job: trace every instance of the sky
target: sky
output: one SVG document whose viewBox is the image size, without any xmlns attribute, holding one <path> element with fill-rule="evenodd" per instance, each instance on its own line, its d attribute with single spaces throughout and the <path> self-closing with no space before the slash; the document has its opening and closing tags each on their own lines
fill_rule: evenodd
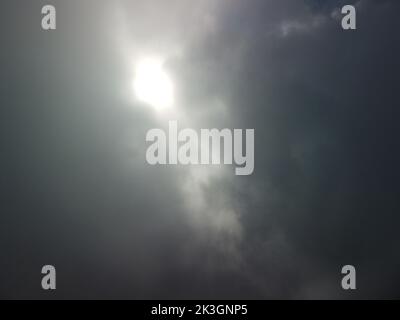
<svg viewBox="0 0 400 320">
<path fill-rule="evenodd" d="M 102 0 L 40 1 L 4 0 L 0 12 L 1 57 L 0 100 L 1 193 L 0 220 L 0 299 L 400 299 L 399 204 L 400 155 L 398 142 L 400 51 L 398 14 L 400 2 L 396 0 L 325 1 L 319 0 L 168 0 Z M 168 120 L 177 120 L 181 128 L 250 128 L 255 130 L 255 170 L 251 176 L 235 176 L 233 166 L 152 166 L 146 163 L 146 132 L 153 128 L 168 128 Z M 171 111 L 161 114 L 136 98 L 132 88 L 137 61 L 148 56 L 161 56 L 174 85 L 175 101 Z M 44 292 L 41 287 L 41 267 L 46 264 L 55 265 L 57 272 L 57 290 Z M 341 6 L 354 4 L 357 11 L 357 30 L 344 31 L 341 27 Z M 53 4 L 57 11 L 57 30 L 41 30 L 41 8 L 46 4 Z M 342 290 L 342 266 L 351 264 L 357 269 L 357 290 Z"/>
</svg>

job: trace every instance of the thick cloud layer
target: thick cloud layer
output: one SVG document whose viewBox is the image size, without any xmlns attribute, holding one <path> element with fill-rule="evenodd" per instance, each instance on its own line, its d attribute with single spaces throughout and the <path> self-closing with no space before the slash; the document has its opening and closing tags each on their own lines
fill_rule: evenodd
<svg viewBox="0 0 400 320">
<path fill-rule="evenodd" d="M 1 200 L 0 247 L 0 298 L 257 298 L 398 298 L 400 257 L 397 249 L 399 216 L 398 89 L 400 46 L 397 38 L 399 1 L 236 0 L 212 1 L 88 1 L 52 1 L 57 10 L 57 31 L 43 32 L 40 27 L 42 1 L 6 1 L 1 11 L 2 59 L 1 102 Z M 182 127 L 203 128 L 255 128 L 255 171 L 250 177 L 235 176 L 233 167 L 153 167 L 145 163 L 146 132 L 153 127 L 165 128 L 173 117 Z M 163 117 L 135 100 L 131 87 L 135 60 L 149 54 L 162 55 L 176 86 L 176 112 Z M 357 10 L 357 31 L 343 31 L 340 24 L 340 6 L 355 3 Z M 40 288 L 41 268 L 46 263 L 57 267 L 57 291 L 49 293 Z M 341 267 L 348 263 L 357 268 L 357 291 L 348 292 L 341 289 Z"/>
</svg>

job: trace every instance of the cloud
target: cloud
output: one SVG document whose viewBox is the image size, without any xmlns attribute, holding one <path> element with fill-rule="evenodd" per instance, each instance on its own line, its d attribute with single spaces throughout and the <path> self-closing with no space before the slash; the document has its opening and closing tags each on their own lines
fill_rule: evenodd
<svg viewBox="0 0 400 320">
<path fill-rule="evenodd" d="M 0 296 L 10 298 L 47 298 L 37 285 L 42 265 L 52 263 L 56 266 L 59 286 L 56 293 L 57 298 L 352 298 L 396 297 L 397 270 L 400 259 L 396 249 L 398 216 L 397 185 L 399 153 L 397 149 L 399 99 L 397 89 L 399 46 L 396 41 L 398 1 L 360 0 L 357 5 L 357 32 L 343 32 L 334 13 L 342 2 L 324 1 L 196 1 L 154 1 L 87 1 L 55 1 L 58 16 L 57 33 L 46 34 L 36 27 L 37 3 L 7 2 L 6 24 L 22 19 L 11 35 L 7 27 L 1 30 L 7 51 L 3 51 L 7 81 L 2 81 L 4 114 L 1 118 L 4 177 L 0 247 L 6 258 L 2 263 Z M 255 171 L 251 177 L 235 177 L 232 167 L 152 167 L 145 163 L 146 131 L 155 127 L 166 127 L 170 116 L 176 117 L 182 128 L 255 128 Z M 138 57 L 153 53 L 165 56 L 166 66 L 177 87 L 177 113 L 161 116 L 137 102 L 131 92 L 133 65 Z M 351 296 L 339 288 L 341 266 L 354 263 L 358 271 L 359 289 Z"/>
</svg>

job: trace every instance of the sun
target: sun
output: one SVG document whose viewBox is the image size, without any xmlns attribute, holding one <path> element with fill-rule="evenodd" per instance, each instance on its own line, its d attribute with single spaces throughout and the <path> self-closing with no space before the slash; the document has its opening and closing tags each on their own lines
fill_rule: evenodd
<svg viewBox="0 0 400 320">
<path fill-rule="evenodd" d="M 138 61 L 136 65 L 134 83 L 133 85 L 135 94 L 138 100 L 159 110 L 169 108 L 173 105 L 174 99 L 173 84 L 167 73 L 164 69 L 162 60 L 154 58 L 146 58 Z"/>
</svg>

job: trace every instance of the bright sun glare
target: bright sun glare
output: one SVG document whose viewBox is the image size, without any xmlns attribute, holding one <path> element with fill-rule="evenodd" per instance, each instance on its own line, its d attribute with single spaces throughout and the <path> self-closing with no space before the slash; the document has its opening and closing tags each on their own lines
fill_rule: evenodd
<svg viewBox="0 0 400 320">
<path fill-rule="evenodd" d="M 171 107 L 173 103 L 173 85 L 171 80 L 165 71 L 161 60 L 151 58 L 147 58 L 139 61 L 136 66 L 134 84 L 134 89 L 137 99 L 147 104 L 152 106 L 158 110 L 160 110 Z"/>
</svg>

